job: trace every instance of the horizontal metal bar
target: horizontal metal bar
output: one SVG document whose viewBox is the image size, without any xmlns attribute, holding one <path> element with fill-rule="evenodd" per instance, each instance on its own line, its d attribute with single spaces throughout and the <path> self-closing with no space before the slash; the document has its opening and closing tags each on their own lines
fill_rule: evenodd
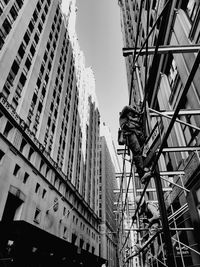
<svg viewBox="0 0 200 267">
<path fill-rule="evenodd" d="M 163 148 L 163 151 L 161 152 L 183 152 L 192 151 L 196 151 L 200 150 L 200 146 L 181 146 L 177 147 L 173 147 Z M 118 155 L 123 154 L 124 149 L 123 151 L 123 149 L 118 149 L 117 151 Z"/>
<path fill-rule="evenodd" d="M 127 190 L 125 189 L 120 191 L 120 189 L 114 189 L 113 192 L 116 193 L 121 193 L 119 192 L 125 193 Z M 150 192 L 155 192 L 156 190 L 156 188 L 147 188 L 147 190 L 145 191 Z M 170 191 L 173 189 L 170 187 L 166 187 L 161 190 L 165 191 Z M 135 190 L 131 189 L 129 189 L 128 188 L 128 193 L 132 193 L 135 192 Z M 136 189 L 136 193 L 137 192 L 142 192 L 143 190 L 143 188 L 139 189 Z M 168 181 L 169 183 L 171 182 L 169 181 Z"/>
<path fill-rule="evenodd" d="M 188 228 L 184 227 L 186 228 L 170 228 L 170 230 L 175 231 L 185 231 L 183 230 L 188 231 L 192 231 L 195 229 L 193 228 Z"/>
<path fill-rule="evenodd" d="M 156 188 L 147 188 L 146 192 L 156 192 Z M 167 188 L 162 188 L 162 191 L 172 191 L 172 188 L 170 187 L 165 187 Z M 141 192 L 144 190 L 142 189 L 136 189 L 136 192 Z"/>
<path fill-rule="evenodd" d="M 118 201 L 114 202 L 114 205 L 118 205 L 116 204 L 121 205 L 119 204 L 123 205 L 124 203 L 124 201 L 122 201 L 116 202 Z M 129 206 L 130 205 L 134 205 L 136 203 L 133 201 L 128 201 Z M 152 200 L 149 202 L 158 204 L 158 201 L 156 200 Z"/>
<path fill-rule="evenodd" d="M 196 130 L 200 131 L 200 128 L 196 126 L 181 120 L 177 118 L 175 119 L 176 121 L 177 122 L 184 125 L 188 126 L 195 129 Z M 173 117 L 160 112 L 153 109 L 149 108 L 149 110 L 154 112 L 161 116 L 165 117 L 171 120 L 172 118 Z"/>
<path fill-rule="evenodd" d="M 193 228 L 188 228 L 184 227 L 186 228 L 170 228 L 171 231 L 185 231 L 183 230 L 188 231 L 192 231 L 195 229 Z M 133 228 L 129 229 L 124 229 L 124 231 L 146 231 L 150 229 L 147 228 Z M 158 230 L 162 230 L 162 228 L 158 228 Z"/>
<path fill-rule="evenodd" d="M 127 155 L 128 151 L 126 148 L 126 151 L 123 147 L 122 149 L 117 149 L 117 154 L 120 155 L 124 155 L 125 152 Z"/>
<path fill-rule="evenodd" d="M 160 171 L 160 176 L 170 176 L 179 175 L 183 175 L 186 173 L 183 171 L 178 170 L 176 171 Z M 128 177 L 130 176 L 130 173 L 126 172 L 128 173 L 115 173 L 116 177 L 116 178 L 120 178 L 123 176 L 121 175 Z M 135 172 L 135 176 L 138 176 L 137 172 L 136 174 Z"/>
<path fill-rule="evenodd" d="M 185 110 L 180 110 L 178 114 L 178 116 L 191 115 L 200 115 L 200 109 L 187 109 Z M 170 110 L 166 111 L 159 111 L 160 114 L 157 113 L 152 111 L 148 114 L 153 117 L 157 117 L 162 116 L 160 115 L 162 114 L 169 115 L 169 116 L 173 116 L 174 112 L 175 111 L 171 111 Z"/>
<path fill-rule="evenodd" d="M 181 146 L 179 147 L 173 147 L 165 148 L 164 147 L 163 152 L 180 152 L 195 151 L 200 150 L 200 146 L 185 147 Z"/>
<path fill-rule="evenodd" d="M 165 46 L 159 46 L 157 52 L 159 54 L 165 54 L 170 52 L 174 54 L 181 53 L 191 53 L 198 52 L 200 49 L 200 45 L 169 45 Z M 136 54 L 141 53 L 138 55 L 142 56 L 147 54 L 146 53 L 149 55 L 153 55 L 155 53 L 156 47 L 154 46 L 152 47 L 148 47 L 148 51 L 146 51 L 146 48 L 143 48 L 142 50 L 139 48 L 138 47 L 135 51 L 135 48 L 123 48 L 123 57 L 131 55 L 135 52 Z"/>
</svg>

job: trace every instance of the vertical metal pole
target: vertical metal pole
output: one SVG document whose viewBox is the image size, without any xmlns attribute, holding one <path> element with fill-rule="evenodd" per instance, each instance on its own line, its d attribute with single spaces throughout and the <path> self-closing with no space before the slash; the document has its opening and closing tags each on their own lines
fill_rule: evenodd
<svg viewBox="0 0 200 267">
<path fill-rule="evenodd" d="M 154 156 L 152 169 L 154 170 L 155 168 L 155 182 L 160 209 L 161 217 L 163 226 L 163 230 L 164 234 L 166 247 L 167 257 L 167 262 L 168 266 L 173 267 L 177 266 L 176 265 L 173 253 L 172 243 L 171 241 L 171 237 L 169 229 L 167 214 L 162 191 L 162 186 L 157 163 L 164 147 L 165 142 L 169 136 L 176 119 L 182 103 L 183 99 L 187 93 L 189 89 L 197 70 L 199 66 L 200 58 L 200 50 L 197 55 L 194 63 L 188 78 L 180 96 L 177 102 L 177 104 L 174 110 L 174 114 L 169 125 L 168 129 L 167 129 L 160 146 L 160 148 L 156 156 L 155 154 Z"/>
<path fill-rule="evenodd" d="M 162 189 L 161 179 L 159 173 L 158 167 L 156 165 L 155 172 L 155 176 L 154 181 L 155 179 L 155 184 L 156 188 L 158 201 L 159 205 L 161 218 L 162 222 L 163 231 L 165 244 L 166 254 L 167 262 L 167 266 L 172 267 L 176 267 L 175 257 L 174 256 L 171 238 L 171 234 L 170 232 L 167 214 L 166 208 L 164 200 L 164 197 Z"/>
</svg>

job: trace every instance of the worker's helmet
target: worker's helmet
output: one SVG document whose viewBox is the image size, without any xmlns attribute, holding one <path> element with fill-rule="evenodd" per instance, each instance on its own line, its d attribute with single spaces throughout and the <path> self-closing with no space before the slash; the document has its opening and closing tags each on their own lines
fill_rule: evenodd
<svg viewBox="0 0 200 267">
<path fill-rule="evenodd" d="M 137 206 L 141 198 L 141 196 L 139 195 L 135 197 L 135 202 Z M 143 195 L 140 205 L 144 205 L 143 204 L 145 200 Z"/>
</svg>

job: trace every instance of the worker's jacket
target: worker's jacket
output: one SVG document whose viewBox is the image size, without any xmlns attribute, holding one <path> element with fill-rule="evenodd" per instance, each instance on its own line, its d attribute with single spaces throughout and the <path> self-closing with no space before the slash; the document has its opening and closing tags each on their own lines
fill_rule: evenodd
<svg viewBox="0 0 200 267">
<path fill-rule="evenodd" d="M 153 221 L 152 224 L 154 223 L 158 223 L 160 220 L 160 215 L 157 205 L 153 203 L 150 201 L 148 202 L 147 200 L 145 207 L 143 211 L 146 216 L 148 219 L 152 219 L 153 217 Z"/>
<path fill-rule="evenodd" d="M 127 114 L 126 116 L 120 117 L 119 121 L 120 125 L 120 128 L 124 131 L 128 133 L 132 133 L 133 132 L 137 134 L 137 135 L 141 135 L 139 134 L 143 133 L 142 124 L 140 122 L 140 117 L 137 115 L 134 117 Z"/>
</svg>

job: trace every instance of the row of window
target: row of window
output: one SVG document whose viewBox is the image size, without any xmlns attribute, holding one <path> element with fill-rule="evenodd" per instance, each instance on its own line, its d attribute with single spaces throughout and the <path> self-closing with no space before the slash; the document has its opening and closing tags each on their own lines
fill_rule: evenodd
<svg viewBox="0 0 200 267">
<path fill-rule="evenodd" d="M 10 9 L 10 11 L 7 15 L 2 24 L 1 26 L 0 24 L 0 50 L 1 50 L 5 41 L 5 40 L 12 28 L 12 26 L 16 19 L 18 15 L 18 13 L 21 8 L 23 4 L 23 0 L 16 0 L 15 2 Z M 6 6 L 8 3 L 8 1 L 0 1 L 0 15 L 2 15 Z"/>
<path fill-rule="evenodd" d="M 22 174 L 20 171 L 22 168 L 17 164 L 15 164 L 13 172 L 13 175 L 19 179 L 21 179 L 22 176 L 22 181 L 25 185 L 26 184 L 30 176 L 27 172 L 24 172 L 23 176 Z M 42 198 L 44 199 L 48 190 L 44 189 L 42 191 L 41 185 L 37 182 L 35 186 L 35 194 L 42 193 Z M 38 224 L 39 224 L 41 220 L 41 210 L 37 207 L 34 214 L 33 221 Z M 63 220 L 65 216 L 67 218 L 68 218 L 70 214 L 71 209 L 70 211 L 69 209 L 68 212 L 65 206 L 63 209 Z M 2 165 L 3 159 L 5 155 L 4 151 L 0 149 L 0 162 Z M 79 218 L 74 215 L 73 214 L 72 220 L 75 225 L 78 225 Z M 81 222 L 80 223 L 80 230 L 84 231 L 85 229 L 85 224 Z M 91 238 L 92 237 L 95 241 L 95 237 L 96 238 L 98 242 L 98 236 L 96 236 L 96 234 L 92 232 Z M 87 226 L 86 231 L 87 235 L 90 236 L 91 232 L 91 231 Z M 64 233 L 63 237 L 65 238 L 66 236 L 66 232 L 67 228 L 65 226 L 64 228 Z"/>
<path fill-rule="evenodd" d="M 36 167 L 36 168 L 41 174 L 45 178 L 70 202 L 73 203 L 74 208 L 76 208 L 80 213 L 85 218 L 96 228 L 98 226 L 93 218 L 87 211 L 79 202 L 76 198 L 75 195 L 66 188 L 66 184 L 62 182 L 62 181 L 56 174 L 53 169 L 50 168 L 47 162 L 43 161 L 45 160 L 38 155 L 32 146 L 30 146 L 26 139 L 19 135 L 19 132 L 15 132 L 12 124 L 8 121 L 4 124 L 1 123 L 5 120 L 4 114 L 0 114 L 0 121 L 1 125 L 5 125 L 1 129 L 3 134 L 11 143 L 15 140 L 14 136 L 15 134 L 18 141 L 18 145 L 14 147 L 19 150 L 19 151 L 30 163 Z M 23 179 L 23 183 L 27 183 L 29 179 L 29 174 L 25 172 Z M 13 174 L 16 176 L 19 172 L 20 166 L 16 165 L 15 169 Z M 38 184 L 35 189 L 38 193 L 40 188 L 42 187 Z M 4 154 L 3 152 L 0 152 L 0 160 L 3 158 Z M 43 191 L 44 197 L 47 192 Z"/>
<path fill-rule="evenodd" d="M 29 123 L 29 125 L 32 123 L 33 132 L 36 134 L 38 130 L 39 120 L 40 122 L 40 117 L 43 107 L 43 102 L 46 95 L 48 82 L 49 82 L 49 74 L 52 68 L 52 64 L 55 54 L 56 45 L 58 40 L 58 36 L 60 29 L 60 25 L 62 21 L 61 18 L 61 14 L 59 17 L 59 5 L 56 10 L 56 12 L 49 36 L 44 54 L 38 77 L 36 84 L 35 91 L 32 100 L 27 119 L 28 119 Z M 35 114 L 34 121 L 32 118 Z M 55 130 L 55 126 L 54 124 L 54 128 Z M 36 109 L 36 111 L 33 110 Z"/>
<path fill-rule="evenodd" d="M 48 118 L 46 132 L 45 131 L 44 145 L 47 146 L 47 149 L 50 153 L 52 149 L 53 138 L 55 130 L 55 124 L 57 120 L 59 106 L 61 101 L 61 96 L 62 94 L 65 70 L 67 64 L 66 59 L 67 61 L 67 55 L 69 46 L 69 42 L 67 38 L 67 31 L 66 31 L 64 36 L 62 45 L 62 49 L 59 60 L 59 64 L 57 70 L 57 75 L 55 81 L 52 100 L 51 102 L 50 109 L 49 117 Z M 62 165 L 64 156 L 62 154 L 62 161 L 60 162 L 58 157 L 57 160 L 58 164 L 62 169 Z M 64 152 L 65 146 L 65 141 L 63 140 L 62 146 Z M 66 135 L 67 129 L 67 125 L 65 122 L 65 137 Z M 61 140 L 62 133 L 61 132 L 60 139 Z"/>
<path fill-rule="evenodd" d="M 86 228 L 86 233 L 89 238 L 91 234 L 91 236 L 94 241 L 98 242 L 98 235 L 91 231 L 92 230 L 88 228 L 90 227 L 85 227 L 86 225 L 82 222 L 80 222 L 80 227 L 81 233 L 85 231 Z M 33 220 L 35 223 L 40 224 L 41 220 L 41 209 L 37 207 L 36 207 L 34 215 Z M 65 239 L 68 239 L 69 232 L 67 230 L 67 226 L 64 225 L 63 228 L 63 233 L 62 237 Z M 79 219 L 74 215 L 73 214 L 72 221 L 74 225 L 78 225 Z M 72 244 L 73 243 L 77 242 L 76 241 L 77 236 L 73 236 Z M 68 216 L 66 217 L 69 217 L 70 211 L 70 209 L 67 214 Z M 66 212 L 66 208 L 64 206 L 63 214 L 65 210 Z M 62 221 L 63 220 L 60 220 L 60 224 Z M 65 218 L 65 215 L 64 216 Z"/>
<path fill-rule="evenodd" d="M 30 69 L 39 39 L 43 26 L 46 16 L 45 12 L 48 12 L 48 7 L 47 3 L 44 10 L 41 16 L 41 20 L 39 22 L 38 19 L 39 13 L 41 9 L 41 3 L 42 2 L 38 1 L 36 8 L 31 18 L 26 32 L 23 38 L 23 40 L 19 48 L 15 59 L 12 65 L 4 86 L 2 91 L 7 98 L 10 93 L 10 89 L 13 88 L 13 84 L 16 77 L 18 77 L 18 83 L 14 92 L 12 100 L 12 104 L 15 109 L 18 105 L 18 102 L 22 92 L 23 88 L 25 85 L 28 73 Z M 25 52 L 29 50 L 29 53 Z M 27 56 L 25 59 L 25 54 Z"/>
</svg>

